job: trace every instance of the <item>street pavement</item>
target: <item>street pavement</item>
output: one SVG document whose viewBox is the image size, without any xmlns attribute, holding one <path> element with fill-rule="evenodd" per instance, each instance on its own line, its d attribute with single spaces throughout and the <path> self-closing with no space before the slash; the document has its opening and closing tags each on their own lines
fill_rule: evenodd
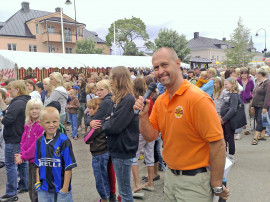
<svg viewBox="0 0 270 202">
<path fill-rule="evenodd" d="M 259 141 L 259 145 L 251 145 L 252 137 L 254 135 L 242 135 L 242 140 L 236 140 L 236 155 L 237 160 L 235 164 L 232 168 L 227 179 L 227 184 L 230 190 L 230 195 L 229 202 L 269 202 L 270 200 L 270 138 L 265 141 Z M 73 169 L 72 174 L 72 193 L 75 202 L 98 202 L 99 196 L 95 187 L 95 183 L 91 163 L 91 155 L 89 149 L 89 145 L 84 144 L 82 136 L 80 136 L 79 140 L 76 141 L 71 138 L 73 149 L 78 165 L 78 167 Z M 164 202 L 163 193 L 164 177 L 163 172 L 160 172 L 161 179 L 154 182 L 155 192 L 143 191 L 145 195 L 143 199 L 135 199 L 135 202 L 145 201 L 150 202 Z M 6 180 L 5 169 L 0 169 L 0 195 L 2 196 L 5 192 L 5 186 Z M 147 169 L 143 164 L 143 160 L 140 160 L 139 172 L 141 177 L 147 173 Z M 28 194 L 29 193 L 19 194 L 19 202 L 30 202 Z M 133 186 L 133 179 L 132 181 L 132 188 Z"/>
</svg>

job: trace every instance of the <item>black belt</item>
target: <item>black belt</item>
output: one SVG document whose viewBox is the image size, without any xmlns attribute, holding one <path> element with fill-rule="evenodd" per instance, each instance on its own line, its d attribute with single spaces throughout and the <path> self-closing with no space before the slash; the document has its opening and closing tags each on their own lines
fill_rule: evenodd
<svg viewBox="0 0 270 202">
<path fill-rule="evenodd" d="M 192 170 L 185 170 L 181 171 L 183 170 L 178 170 L 170 169 L 173 174 L 177 176 L 179 175 L 183 175 L 194 176 L 199 173 L 203 173 L 208 171 L 207 170 L 206 167 L 201 167 L 203 168 L 200 168 Z"/>
</svg>

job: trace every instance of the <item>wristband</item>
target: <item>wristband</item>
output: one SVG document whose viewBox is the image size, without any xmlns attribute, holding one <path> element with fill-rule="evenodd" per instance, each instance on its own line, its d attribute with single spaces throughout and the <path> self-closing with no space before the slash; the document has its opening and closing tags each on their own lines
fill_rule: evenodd
<svg viewBox="0 0 270 202">
<path fill-rule="evenodd" d="M 38 182 L 36 183 L 35 183 L 34 187 L 36 191 L 40 189 L 41 184 L 42 183 Z"/>
</svg>

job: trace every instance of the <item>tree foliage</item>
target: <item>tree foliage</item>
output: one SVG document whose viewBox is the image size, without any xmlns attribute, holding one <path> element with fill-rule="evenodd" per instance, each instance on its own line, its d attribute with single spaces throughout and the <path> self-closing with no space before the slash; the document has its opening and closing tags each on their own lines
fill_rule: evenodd
<svg viewBox="0 0 270 202">
<path fill-rule="evenodd" d="M 138 50 L 135 43 L 131 41 L 132 42 L 128 42 L 126 45 L 125 50 L 123 54 L 124 55 L 134 55 L 134 56 L 138 55 Z"/>
<path fill-rule="evenodd" d="M 145 45 L 147 49 L 147 50 L 151 50 L 155 51 L 157 49 L 161 47 L 169 47 L 173 48 L 176 52 L 181 61 L 185 62 L 189 62 L 188 54 L 190 54 L 190 50 L 187 46 L 188 42 L 185 36 L 184 35 L 180 35 L 175 31 L 171 29 L 168 29 L 164 28 L 159 31 L 158 36 L 154 41 L 155 41 L 155 43 L 148 41 Z"/>
<path fill-rule="evenodd" d="M 130 19 L 120 19 L 115 22 L 115 24 L 116 46 L 121 47 L 124 51 L 125 53 L 126 46 L 129 44 L 128 48 L 132 47 L 134 45 L 134 41 L 134 40 L 139 38 L 145 40 L 147 40 L 149 37 L 146 31 L 146 26 L 142 20 L 139 18 L 133 17 Z M 112 44 L 114 41 L 114 23 L 112 23 L 109 29 L 109 32 L 106 37 L 106 43 L 108 46 L 112 46 Z M 133 43 L 128 44 L 129 42 L 133 42 Z"/>
<path fill-rule="evenodd" d="M 237 27 L 231 35 L 231 40 L 229 41 L 233 47 L 226 50 L 226 55 L 227 59 L 226 63 L 229 65 L 245 65 L 249 63 L 255 55 L 255 54 L 249 51 L 248 51 L 250 35 L 250 30 L 243 25 L 243 21 L 240 17 L 237 23 Z"/>
<path fill-rule="evenodd" d="M 83 54 L 102 54 L 103 52 L 103 48 L 95 48 L 96 43 L 94 41 L 92 38 L 88 38 L 90 39 L 86 39 L 78 40 L 76 44 L 76 53 Z"/>
</svg>

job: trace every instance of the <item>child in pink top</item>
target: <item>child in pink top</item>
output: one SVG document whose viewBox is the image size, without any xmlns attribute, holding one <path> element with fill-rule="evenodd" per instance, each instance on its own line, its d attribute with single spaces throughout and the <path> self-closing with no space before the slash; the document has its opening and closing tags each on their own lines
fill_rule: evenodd
<svg viewBox="0 0 270 202">
<path fill-rule="evenodd" d="M 28 185 L 29 195 L 32 202 L 36 202 L 38 201 L 37 194 L 34 188 L 34 185 L 36 181 L 36 169 L 34 165 L 35 151 L 36 140 L 43 134 L 44 129 L 40 126 L 39 121 L 40 112 L 43 107 L 43 104 L 41 100 L 36 98 L 33 98 L 27 102 L 25 113 L 26 113 L 26 116 L 24 128 L 24 132 L 22 136 L 21 143 L 21 151 L 19 154 L 15 154 L 15 162 L 16 164 L 20 164 L 24 162 L 25 161 L 29 161 L 28 167 L 29 169 L 29 176 Z"/>
</svg>

